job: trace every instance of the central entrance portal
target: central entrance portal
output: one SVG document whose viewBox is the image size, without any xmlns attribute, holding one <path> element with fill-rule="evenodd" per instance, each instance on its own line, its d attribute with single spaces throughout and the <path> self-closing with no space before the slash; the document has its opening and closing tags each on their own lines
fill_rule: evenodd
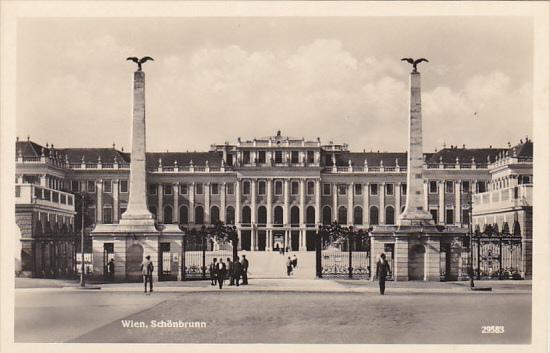
<svg viewBox="0 0 550 353">
<path fill-rule="evenodd" d="M 272 245 L 273 251 L 279 251 L 286 248 L 285 235 L 285 231 L 274 230 L 273 233 L 273 243 Z"/>
</svg>

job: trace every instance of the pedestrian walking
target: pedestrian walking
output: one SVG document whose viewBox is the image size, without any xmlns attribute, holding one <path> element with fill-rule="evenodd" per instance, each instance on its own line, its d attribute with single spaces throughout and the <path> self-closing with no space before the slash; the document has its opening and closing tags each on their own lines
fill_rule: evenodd
<svg viewBox="0 0 550 353">
<path fill-rule="evenodd" d="M 213 258 L 213 260 L 209 267 L 210 276 L 211 280 L 211 286 L 212 286 L 216 285 L 216 281 L 217 263 L 217 258 Z"/>
<path fill-rule="evenodd" d="M 244 285 L 248 285 L 248 278 L 247 273 L 249 265 L 249 263 L 245 255 L 242 255 L 242 259 L 241 264 L 242 270 L 241 268 L 243 282 L 241 283 Z"/>
<path fill-rule="evenodd" d="M 229 280 L 229 286 L 233 286 L 234 284 L 234 261 L 233 263 L 229 257 L 225 260 L 227 260 L 227 276 Z"/>
<path fill-rule="evenodd" d="M 154 269 L 154 266 L 151 260 L 149 255 L 147 255 L 141 266 L 141 270 L 143 275 L 144 285 L 144 292 L 147 293 L 147 283 L 149 283 L 149 292 L 153 292 L 153 281 L 152 277 Z"/>
<path fill-rule="evenodd" d="M 293 267 L 292 266 L 291 256 L 290 258 L 289 256 L 286 262 L 287 274 L 287 276 L 291 276 Z"/>
<path fill-rule="evenodd" d="M 296 254 L 293 254 L 292 263 L 293 268 L 295 269 L 297 266 L 298 260 Z"/>
<path fill-rule="evenodd" d="M 224 281 L 224 279 L 226 275 L 227 268 L 225 263 L 223 261 L 221 258 L 217 265 L 217 280 L 219 287 L 219 289 L 222 289 Z"/>
<path fill-rule="evenodd" d="M 386 278 L 388 274 L 391 275 L 391 270 L 389 266 L 389 264 L 386 260 L 386 255 L 383 253 L 381 253 L 380 256 L 378 263 L 377 261 L 376 274 L 378 277 L 380 290 L 380 294 L 384 296 L 385 288 L 385 284 Z"/>
<path fill-rule="evenodd" d="M 114 281 L 114 277 L 115 265 L 114 260 L 115 259 L 111 258 L 107 265 L 108 275 L 109 280 L 112 282 Z"/>
<path fill-rule="evenodd" d="M 238 288 L 239 284 L 240 278 L 242 274 L 242 265 L 240 261 L 238 255 L 236 258 L 236 261 L 234 261 L 234 272 L 235 284 Z"/>
</svg>

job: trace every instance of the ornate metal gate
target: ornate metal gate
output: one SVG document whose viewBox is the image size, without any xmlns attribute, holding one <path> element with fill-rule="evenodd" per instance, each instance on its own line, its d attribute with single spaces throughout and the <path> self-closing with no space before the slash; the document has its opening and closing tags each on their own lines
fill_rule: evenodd
<svg viewBox="0 0 550 353">
<path fill-rule="evenodd" d="M 356 230 L 352 227 L 346 228 L 335 223 L 331 225 L 321 226 L 317 235 L 316 244 L 317 266 L 317 277 L 322 278 L 370 278 L 371 273 L 370 266 L 370 241 L 368 232 L 361 230 Z"/>
<path fill-rule="evenodd" d="M 477 279 L 521 279 L 522 267 L 522 247 L 521 236 L 505 233 L 501 233 L 494 228 L 488 226 L 483 233 L 475 232 L 472 238 L 472 247 L 471 252 L 473 260 L 474 273 L 476 274 Z"/>
<path fill-rule="evenodd" d="M 214 258 L 221 259 L 225 262 L 227 258 L 235 259 L 237 255 L 237 247 L 238 241 L 236 227 L 227 227 L 220 223 L 207 228 L 203 226 L 201 229 L 194 229 L 185 230 L 182 258 L 182 280 L 203 280 L 211 278 L 210 269 L 210 265 Z"/>
</svg>

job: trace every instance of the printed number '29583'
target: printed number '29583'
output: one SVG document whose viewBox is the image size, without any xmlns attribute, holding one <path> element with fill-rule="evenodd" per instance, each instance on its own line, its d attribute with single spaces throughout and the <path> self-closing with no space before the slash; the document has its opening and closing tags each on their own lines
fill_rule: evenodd
<svg viewBox="0 0 550 353">
<path fill-rule="evenodd" d="M 484 334 L 500 334 L 504 333 L 504 326 L 482 326 L 481 329 L 481 333 Z"/>
</svg>

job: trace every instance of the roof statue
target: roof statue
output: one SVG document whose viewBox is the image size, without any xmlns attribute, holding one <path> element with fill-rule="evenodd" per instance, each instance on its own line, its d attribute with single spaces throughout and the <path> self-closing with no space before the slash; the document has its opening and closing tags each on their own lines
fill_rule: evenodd
<svg viewBox="0 0 550 353">
<path fill-rule="evenodd" d="M 129 57 L 125 60 L 130 60 L 138 64 L 138 70 L 136 71 L 142 71 L 142 64 L 148 61 L 154 61 L 154 59 L 148 56 L 145 56 L 140 59 L 136 57 Z"/>
<path fill-rule="evenodd" d="M 427 59 L 423 58 L 417 59 L 415 60 L 411 58 L 402 58 L 401 61 L 406 61 L 409 63 L 413 65 L 413 71 L 411 72 L 416 73 L 417 71 L 417 65 L 422 62 L 429 62 Z"/>
</svg>

